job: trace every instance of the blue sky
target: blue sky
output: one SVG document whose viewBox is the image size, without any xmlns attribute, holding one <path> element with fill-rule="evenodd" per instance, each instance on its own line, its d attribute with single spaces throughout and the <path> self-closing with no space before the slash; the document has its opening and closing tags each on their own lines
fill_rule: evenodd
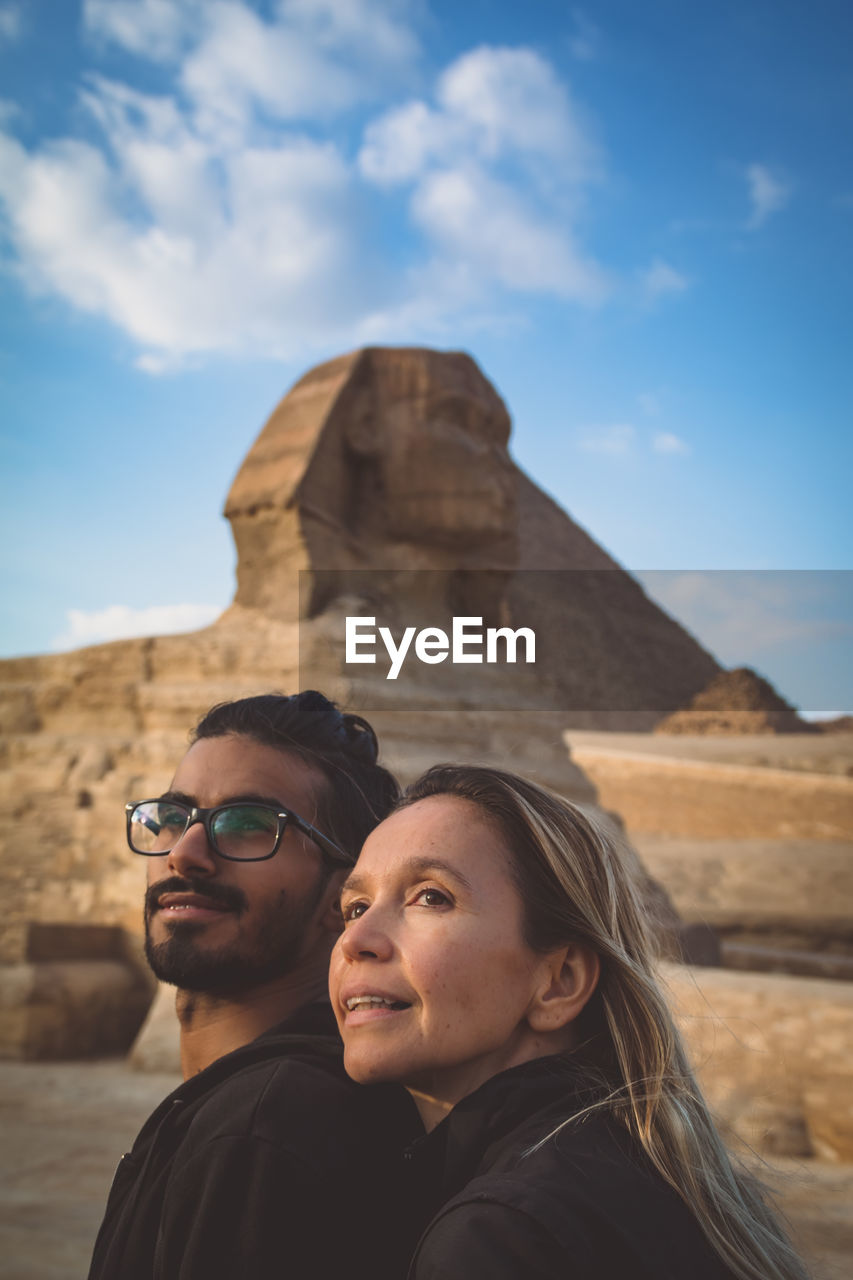
<svg viewBox="0 0 853 1280">
<path fill-rule="evenodd" d="M 430 0 L 0 0 L 0 449 L 3 463 L 2 654 L 45 651 L 135 632 L 199 626 L 228 603 L 233 589 L 233 548 L 220 511 L 234 472 L 275 402 L 310 364 L 363 343 L 421 343 L 469 350 L 501 391 L 514 418 L 513 451 L 519 463 L 631 570 L 853 570 L 850 535 L 853 170 L 852 10 L 844 0 L 722 0 L 710 7 L 669 0 L 601 0 L 587 5 Z M 806 658 L 784 658 L 779 619 L 812 617 L 816 592 L 773 591 L 736 644 L 701 613 L 702 638 L 727 662 L 749 661 L 780 682 L 783 692 L 813 711 L 853 707 L 849 574 L 830 576 L 832 653 L 819 648 L 823 685 L 808 677 Z M 699 630 L 689 582 L 668 576 L 668 602 Z"/>
</svg>

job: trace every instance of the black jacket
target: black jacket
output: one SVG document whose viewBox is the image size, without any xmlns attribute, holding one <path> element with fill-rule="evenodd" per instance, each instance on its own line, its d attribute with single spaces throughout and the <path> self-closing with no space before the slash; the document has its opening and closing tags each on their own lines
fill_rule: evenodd
<svg viewBox="0 0 853 1280">
<path fill-rule="evenodd" d="M 418 1193 L 425 1202 L 441 1205 L 421 1237 L 409 1271 L 410 1280 L 649 1280 L 731 1280 L 731 1274 L 707 1242 L 691 1212 L 655 1171 L 625 1129 L 601 1110 L 571 1124 L 530 1155 L 529 1149 L 592 1099 L 583 1089 L 569 1058 L 549 1057 L 503 1072 L 460 1103 L 434 1131 L 410 1145 L 407 1156 Z"/>
<path fill-rule="evenodd" d="M 313 1005 L 180 1085 L 151 1115 L 117 1170 L 94 1251 L 88 1280 L 284 1280 L 303 1276 L 326 1280 L 352 1273 L 352 1258 L 364 1245 L 366 1207 L 379 1195 L 391 1206 L 390 1153 L 393 1145 L 398 1167 L 400 1149 L 415 1131 L 409 1104 L 402 1091 L 362 1088 L 349 1082 L 341 1065 L 341 1047 L 329 1005 Z M 386 1235 L 375 1251 L 376 1275 L 396 1279 L 404 1270 L 393 1235 Z"/>
</svg>

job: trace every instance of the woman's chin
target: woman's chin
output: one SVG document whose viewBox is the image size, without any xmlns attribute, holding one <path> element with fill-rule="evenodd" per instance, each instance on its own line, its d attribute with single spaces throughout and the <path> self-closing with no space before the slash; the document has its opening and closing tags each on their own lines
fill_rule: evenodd
<svg viewBox="0 0 853 1280">
<path fill-rule="evenodd" d="M 364 1084 L 393 1083 L 397 1081 L 395 1075 L 388 1064 L 355 1051 L 345 1048 L 344 1057 L 344 1066 L 349 1077 L 357 1083 Z"/>
</svg>

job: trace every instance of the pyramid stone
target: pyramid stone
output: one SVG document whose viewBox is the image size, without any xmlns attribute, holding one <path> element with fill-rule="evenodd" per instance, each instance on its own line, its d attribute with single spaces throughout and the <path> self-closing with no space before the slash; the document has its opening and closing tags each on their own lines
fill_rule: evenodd
<svg viewBox="0 0 853 1280">
<path fill-rule="evenodd" d="M 757 734 L 818 732 L 816 728 L 798 716 L 794 707 L 781 697 L 769 682 L 750 668 L 744 667 L 717 673 L 708 685 L 697 693 L 686 707 L 666 717 L 655 726 L 655 732 L 674 734 Z"/>
</svg>

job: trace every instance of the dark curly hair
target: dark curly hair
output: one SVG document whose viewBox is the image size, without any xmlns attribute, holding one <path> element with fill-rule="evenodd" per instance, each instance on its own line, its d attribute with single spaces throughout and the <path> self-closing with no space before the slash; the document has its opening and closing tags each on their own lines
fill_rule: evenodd
<svg viewBox="0 0 853 1280">
<path fill-rule="evenodd" d="M 355 860 L 367 835 L 393 808 L 399 796 L 399 784 L 389 771 L 377 763 L 379 743 L 371 725 L 360 716 L 344 712 L 321 693 L 311 690 L 289 695 L 270 693 L 217 704 L 207 712 L 192 731 L 191 741 L 240 733 L 258 742 L 293 753 L 322 772 L 329 784 L 319 793 L 316 825 Z"/>
</svg>

